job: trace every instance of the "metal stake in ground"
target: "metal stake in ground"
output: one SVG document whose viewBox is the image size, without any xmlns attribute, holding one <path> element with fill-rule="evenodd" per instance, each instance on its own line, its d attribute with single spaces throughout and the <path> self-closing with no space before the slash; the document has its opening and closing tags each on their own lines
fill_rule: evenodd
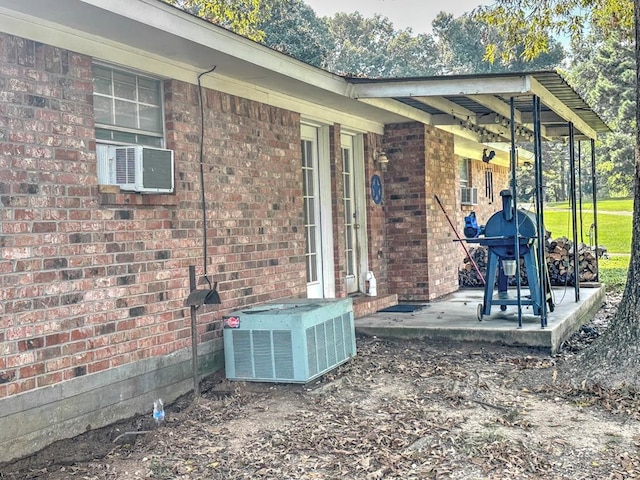
<svg viewBox="0 0 640 480">
<path fill-rule="evenodd" d="M 199 394 L 198 363 L 198 354 L 197 345 L 198 341 L 197 332 L 197 314 L 196 312 L 197 306 L 191 304 L 190 308 L 191 322 L 191 332 L 192 354 L 192 369 L 194 388 L 194 396 L 199 398 Z M 195 267 L 190 265 L 189 269 L 190 291 L 193 292 L 196 288 Z"/>
<path fill-rule="evenodd" d="M 481 280 L 483 285 L 486 284 L 485 278 L 484 277 L 476 263 L 470 254 L 464 243 L 463 239 L 459 235 L 455 227 L 451 221 L 445 209 L 438 196 L 434 195 L 436 200 L 443 212 L 449 224 L 457 238 L 471 262 Z"/>
</svg>

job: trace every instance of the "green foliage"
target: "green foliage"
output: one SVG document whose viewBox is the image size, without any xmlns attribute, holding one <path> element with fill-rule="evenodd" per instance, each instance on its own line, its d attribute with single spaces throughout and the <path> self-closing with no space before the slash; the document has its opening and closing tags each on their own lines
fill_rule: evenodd
<svg viewBox="0 0 640 480">
<path fill-rule="evenodd" d="M 568 177 L 568 145 L 561 143 L 542 142 L 542 149 L 543 173 L 543 183 L 545 187 L 545 202 L 565 200 L 567 195 L 569 182 Z M 532 165 L 522 165 L 516 170 L 518 187 L 520 201 L 528 202 L 532 202 L 535 189 L 535 176 L 533 170 Z M 520 146 L 531 153 L 534 149 L 533 144 L 529 142 L 520 144 Z"/>
<path fill-rule="evenodd" d="M 504 61 L 518 57 L 530 60 L 549 50 L 549 35 L 568 34 L 575 40 L 579 39 L 591 25 L 617 36 L 631 38 L 633 31 L 633 2 L 629 0 L 498 0 L 491 6 L 478 8 L 475 13 L 475 19 L 496 27 L 502 41 L 500 45 L 496 42 L 489 43 L 485 52 L 485 58 L 493 63 L 498 56 Z"/>
<path fill-rule="evenodd" d="M 339 13 L 328 19 L 329 30 L 334 46 L 327 64 L 329 71 L 356 76 L 379 77 L 399 77 L 433 75 L 440 71 L 440 64 L 433 39 L 430 35 L 420 34 L 414 36 L 411 29 L 395 30 L 388 18 L 378 15 L 371 18 L 366 18 L 356 12 L 351 14 Z"/>
<path fill-rule="evenodd" d="M 442 12 L 432 22 L 433 31 L 444 66 L 445 73 L 461 74 L 515 71 L 525 71 L 548 70 L 559 66 L 564 59 L 566 54 L 561 44 L 554 39 L 548 38 L 549 51 L 542 53 L 533 60 L 525 60 L 522 56 L 522 46 L 516 46 L 516 55 L 497 62 L 489 62 L 484 57 L 485 52 L 491 44 L 501 44 L 501 39 L 495 27 L 477 21 L 472 15 L 464 15 L 457 18 L 448 13 Z"/>
<path fill-rule="evenodd" d="M 633 46 L 628 40 L 620 40 L 597 32 L 585 39 L 574 43 L 574 58 L 567 78 L 574 87 L 599 113 L 612 128 L 614 132 L 600 136 L 596 146 L 597 171 L 600 181 L 598 185 L 599 194 L 603 196 L 627 196 L 633 192 L 634 176 L 634 136 L 636 128 L 636 112 L 635 101 L 636 89 L 635 66 L 635 54 Z"/>
<path fill-rule="evenodd" d="M 395 29 L 389 18 L 379 15 L 367 19 L 357 12 L 351 14 L 339 13 L 330 18 L 319 18 L 303 0 L 163 0 L 187 11 L 312 65 L 340 74 L 374 77 L 399 77 L 426 76 L 450 73 L 460 74 L 548 69 L 559 65 L 565 57 L 565 52 L 559 43 L 551 39 L 547 39 L 550 50 L 533 61 L 529 61 L 520 56 L 495 64 L 483 60 L 484 51 L 500 39 L 495 28 L 478 22 L 470 16 L 455 18 L 449 14 L 441 13 L 433 22 L 434 34 L 414 34 L 411 29 Z"/>
<path fill-rule="evenodd" d="M 268 5 L 263 4 L 263 0 L 162 0 L 168 3 L 214 23 L 255 41 L 262 41 L 264 38 L 264 32 L 257 27 L 259 20 L 265 18 L 269 13 Z"/>
<path fill-rule="evenodd" d="M 264 43 L 268 46 L 314 66 L 321 67 L 326 66 L 328 55 L 333 50 L 333 45 L 326 22 L 316 16 L 315 12 L 301 0 L 271 0 L 270 16 L 265 16 L 258 22 L 258 28 L 265 32 Z"/>
</svg>

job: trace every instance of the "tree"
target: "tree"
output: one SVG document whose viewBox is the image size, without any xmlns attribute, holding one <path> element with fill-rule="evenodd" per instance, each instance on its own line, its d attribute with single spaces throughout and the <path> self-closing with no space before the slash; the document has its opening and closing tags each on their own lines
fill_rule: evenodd
<svg viewBox="0 0 640 480">
<path fill-rule="evenodd" d="M 596 153 L 598 178 L 603 180 L 598 186 L 600 194 L 611 197 L 620 196 L 629 196 L 633 192 L 634 170 L 634 159 L 633 136 L 636 128 L 635 115 L 635 98 L 636 84 L 634 72 L 634 53 L 633 46 L 629 39 L 605 36 L 597 32 L 573 45 L 574 57 L 567 79 L 591 105 L 597 106 L 599 115 L 612 127 L 613 132 L 602 136 L 596 144 Z"/>
<path fill-rule="evenodd" d="M 483 22 L 478 22 L 472 15 L 466 14 L 456 18 L 450 13 L 440 12 L 432 22 L 433 34 L 438 46 L 438 50 L 443 62 L 445 71 L 441 73 L 462 74 L 485 73 L 495 72 L 548 70 L 560 66 L 566 56 L 566 52 L 560 43 L 552 38 L 547 39 L 550 51 L 542 53 L 534 59 L 526 60 L 521 56 L 523 46 L 517 46 L 513 57 L 501 59 L 496 62 L 489 62 L 483 57 L 488 46 L 494 43 L 501 44 L 501 38 L 496 28 Z"/>
<path fill-rule="evenodd" d="M 379 77 L 402 77 L 432 75 L 437 73 L 441 70 L 435 44 L 432 37 L 426 34 L 413 35 L 412 29 L 395 30 L 388 18 L 377 14 L 372 18 L 364 18 L 359 12 L 350 14 L 338 13 L 328 21 L 330 35 L 334 39 L 333 48 L 328 61 L 327 69 L 333 72 L 356 76 Z"/>
<path fill-rule="evenodd" d="M 534 58 L 548 47 L 543 34 L 549 31 L 569 33 L 575 40 L 589 27 L 600 29 L 607 34 L 617 36 L 623 34 L 635 41 L 635 68 L 636 86 L 640 77 L 640 0 L 552 0 L 541 2 L 530 0 L 497 0 L 495 6 L 478 11 L 479 18 L 499 28 L 506 47 L 500 54 L 501 58 L 508 58 L 514 54 L 517 45 L 524 45 L 523 58 Z M 638 129 L 640 110 L 640 92 L 636 89 L 636 106 L 634 207 L 633 212 L 631 257 L 625 290 L 617 311 L 605 335 L 574 362 L 565 366 L 564 374 L 570 379 L 614 387 L 629 384 L 637 388 L 640 384 L 640 168 L 640 133 Z M 486 50 L 487 59 L 495 59 L 499 50 L 495 43 Z"/>
<path fill-rule="evenodd" d="M 307 63 L 319 67 L 325 67 L 329 53 L 333 50 L 333 45 L 326 22 L 317 17 L 313 9 L 300 0 L 272 0 L 269 16 L 265 16 L 256 26 L 265 33 L 264 44 Z"/>
<path fill-rule="evenodd" d="M 168 3 L 186 11 L 255 41 L 260 41 L 264 39 L 264 32 L 257 27 L 259 20 L 268 16 L 269 11 L 268 6 L 264 4 L 263 0 L 162 0 Z"/>
</svg>

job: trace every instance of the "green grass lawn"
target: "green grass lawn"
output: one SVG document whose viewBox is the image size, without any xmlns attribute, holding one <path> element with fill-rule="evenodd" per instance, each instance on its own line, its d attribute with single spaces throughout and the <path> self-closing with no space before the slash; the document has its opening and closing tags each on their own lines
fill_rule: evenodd
<svg viewBox="0 0 640 480">
<path fill-rule="evenodd" d="M 598 211 L 612 211 L 633 212 L 633 198 L 625 199 L 616 199 L 612 199 L 598 200 L 597 205 Z M 545 204 L 545 207 L 554 208 L 565 208 L 569 210 L 570 206 L 568 202 L 552 202 Z M 591 200 L 583 200 L 583 211 L 594 209 Z"/>
<path fill-rule="evenodd" d="M 628 215 L 619 215 L 602 212 L 633 212 L 633 199 L 608 199 L 598 201 L 598 244 L 607 248 L 610 258 L 601 258 L 599 262 L 600 274 L 600 281 L 606 284 L 609 291 L 622 291 L 625 285 L 630 257 L 632 216 Z M 562 203 L 551 203 L 546 206 L 544 218 L 546 228 L 552 232 L 552 238 L 557 238 L 561 236 L 572 238 L 572 226 L 568 202 Z M 582 232 L 582 239 L 585 243 L 590 244 L 589 231 L 593 220 L 592 203 L 583 201 Z M 580 222 L 578 222 L 578 240 L 581 241 L 580 232 Z"/>
<path fill-rule="evenodd" d="M 609 253 L 630 253 L 632 217 L 630 214 L 633 209 L 633 199 L 606 199 L 598 202 L 598 244 L 607 247 Z M 546 206 L 544 216 L 545 227 L 552 232 L 552 238 L 566 236 L 571 239 L 572 233 L 571 214 L 568 203 L 551 203 Z M 582 222 L 578 217 L 578 240 L 588 244 L 592 243 L 589 236 L 590 228 L 593 223 L 592 203 L 583 201 L 583 207 Z M 628 215 L 618 215 L 607 212 L 626 212 Z"/>
<path fill-rule="evenodd" d="M 608 291 L 622 292 L 624 289 L 627 277 L 628 268 L 630 257 L 629 255 L 612 255 L 609 259 L 603 258 L 599 259 L 600 281 L 606 284 Z"/>
</svg>

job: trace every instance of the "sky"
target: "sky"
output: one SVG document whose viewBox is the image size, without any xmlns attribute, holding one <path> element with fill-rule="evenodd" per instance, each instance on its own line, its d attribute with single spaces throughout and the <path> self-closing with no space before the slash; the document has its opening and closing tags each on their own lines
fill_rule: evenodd
<svg viewBox="0 0 640 480">
<path fill-rule="evenodd" d="M 304 0 L 320 17 L 333 15 L 338 12 L 352 13 L 357 11 L 366 17 L 371 17 L 377 13 L 389 18 L 397 30 L 411 27 L 414 33 L 426 33 L 431 31 L 431 22 L 441 10 L 458 16 L 473 9 L 477 6 L 483 4 L 487 5 L 494 2 L 490 0 L 448 0 L 444 1 L 436 0 Z"/>
</svg>

